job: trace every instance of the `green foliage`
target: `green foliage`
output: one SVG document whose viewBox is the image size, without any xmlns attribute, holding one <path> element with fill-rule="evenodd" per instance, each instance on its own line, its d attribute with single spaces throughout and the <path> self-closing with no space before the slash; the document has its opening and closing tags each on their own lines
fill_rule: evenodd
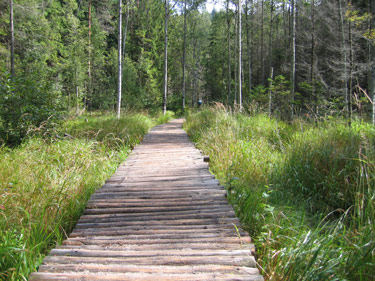
<svg viewBox="0 0 375 281">
<path fill-rule="evenodd" d="M 11 144 L 18 144 L 24 138 L 31 127 L 39 127 L 43 122 L 45 127 L 51 127 L 60 117 L 61 107 L 58 98 L 51 88 L 51 84 L 47 81 L 43 80 L 39 81 L 37 73 L 25 76 L 18 76 L 13 80 L 6 76 L 0 78 L 0 137 L 2 141 Z"/>
<path fill-rule="evenodd" d="M 203 151 L 211 156 L 211 169 L 227 187 L 230 201 L 234 206 L 246 229 L 250 231 L 257 245 L 258 261 L 266 280 L 372 280 L 375 273 L 374 233 L 375 203 L 375 164 L 374 129 L 370 124 L 355 122 L 351 129 L 338 119 L 319 123 L 319 127 L 299 120 L 289 125 L 264 115 L 258 115 L 251 117 L 241 114 L 231 114 L 224 110 L 205 109 L 200 112 L 188 115 L 186 127 L 191 137 Z"/>
</svg>

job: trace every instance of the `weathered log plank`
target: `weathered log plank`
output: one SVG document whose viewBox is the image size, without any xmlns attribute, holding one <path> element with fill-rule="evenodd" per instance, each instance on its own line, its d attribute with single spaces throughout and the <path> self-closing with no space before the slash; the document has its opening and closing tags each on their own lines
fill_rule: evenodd
<svg viewBox="0 0 375 281">
<path fill-rule="evenodd" d="M 153 128 L 140 145 L 136 146 L 126 162 L 121 165 L 113 176 L 98 190 L 91 197 L 84 212 L 70 236 L 59 246 L 52 250 L 39 268 L 39 272 L 31 274 L 30 280 L 150 280 L 154 281 L 167 280 L 179 281 L 186 280 L 264 280 L 257 269 L 255 259 L 252 255 L 254 247 L 248 234 L 239 227 L 240 223 L 225 197 L 226 191 L 210 173 L 202 155 L 188 139 L 181 127 L 182 120 L 176 121 Z"/>
</svg>

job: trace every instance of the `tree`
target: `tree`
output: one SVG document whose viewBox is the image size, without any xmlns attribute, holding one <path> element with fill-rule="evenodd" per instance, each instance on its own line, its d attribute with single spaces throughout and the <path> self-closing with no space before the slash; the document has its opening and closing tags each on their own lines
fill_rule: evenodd
<svg viewBox="0 0 375 281">
<path fill-rule="evenodd" d="M 117 118 L 120 119 L 121 108 L 121 104 L 122 84 L 122 0 L 119 0 L 119 11 L 118 30 L 118 90 L 117 109 Z"/>
<path fill-rule="evenodd" d="M 14 34 L 14 24 L 13 7 L 13 0 L 10 0 L 10 23 L 11 41 L 11 74 L 13 79 L 15 75 L 15 69 L 14 52 L 14 47 L 15 43 Z"/>
<path fill-rule="evenodd" d="M 242 21 L 241 16 L 242 12 L 241 7 L 241 0 L 238 0 L 238 81 L 239 101 L 239 108 L 241 112 L 242 110 L 242 27 Z"/>
<path fill-rule="evenodd" d="M 168 29 L 169 9 L 169 0 L 165 0 L 164 2 L 165 8 L 164 28 L 164 78 L 164 82 L 163 101 L 163 112 L 164 116 L 166 114 L 167 102 L 168 82 Z"/>
</svg>

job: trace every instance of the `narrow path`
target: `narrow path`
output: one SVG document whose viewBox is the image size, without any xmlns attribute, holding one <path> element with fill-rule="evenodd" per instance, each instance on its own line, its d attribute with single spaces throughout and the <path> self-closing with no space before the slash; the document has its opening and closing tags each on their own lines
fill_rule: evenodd
<svg viewBox="0 0 375 281">
<path fill-rule="evenodd" d="M 189 140 L 182 128 L 181 119 L 153 128 L 140 145 L 135 148 L 125 163 L 120 166 L 117 171 L 91 198 L 84 212 L 70 236 L 62 245 L 52 250 L 40 267 L 38 272 L 31 275 L 30 280 L 212 280 L 264 280 L 255 266 L 255 260 L 250 251 L 252 246 L 249 235 L 236 227 L 240 225 L 232 209 L 225 198 L 225 190 L 211 174 L 200 153 Z"/>
</svg>

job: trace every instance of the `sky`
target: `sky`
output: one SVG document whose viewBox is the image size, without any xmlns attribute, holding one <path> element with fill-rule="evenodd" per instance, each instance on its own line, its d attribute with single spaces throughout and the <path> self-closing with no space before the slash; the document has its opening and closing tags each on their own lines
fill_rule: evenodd
<svg viewBox="0 0 375 281">
<path fill-rule="evenodd" d="M 218 10 L 223 9 L 223 5 L 221 0 L 207 0 L 206 5 L 206 10 L 211 13 L 214 8 L 218 11 Z"/>
</svg>

